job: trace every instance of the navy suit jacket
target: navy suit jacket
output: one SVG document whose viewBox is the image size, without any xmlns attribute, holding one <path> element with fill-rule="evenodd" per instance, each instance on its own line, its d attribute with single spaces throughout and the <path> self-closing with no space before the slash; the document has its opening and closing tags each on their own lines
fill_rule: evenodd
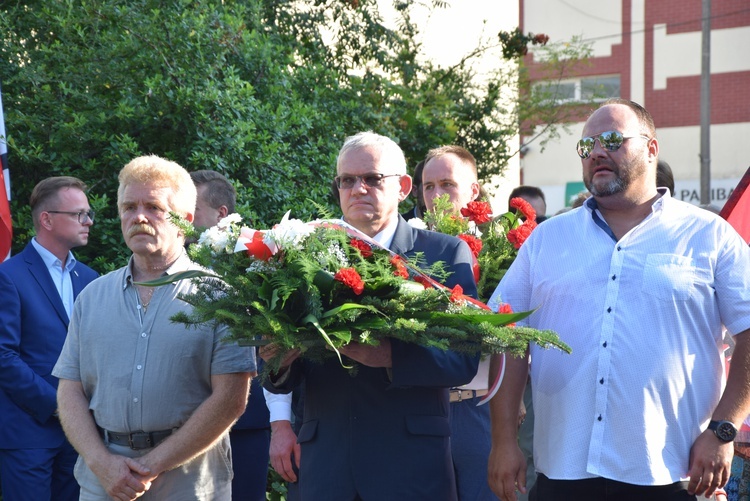
<svg viewBox="0 0 750 501">
<path fill-rule="evenodd" d="M 422 500 L 439 501 L 456 499 L 455 481 L 450 451 L 449 401 L 448 388 L 468 383 L 477 372 L 479 357 L 424 347 L 392 339 L 392 370 L 358 365 L 354 374 L 347 372 L 334 357 L 321 365 L 300 358 L 290 366 L 288 377 L 274 385 L 270 377 L 265 386 L 272 392 L 288 392 L 301 380 L 305 383 L 303 424 L 297 436 L 302 448 L 299 487 L 302 501 L 326 499 L 333 501 L 355 499 Z M 435 232 L 414 229 L 401 217 L 390 249 L 408 258 L 421 251 L 427 264 L 442 260 L 452 273 L 446 281 L 448 287 L 459 283 L 467 294 L 477 295 L 472 270 L 472 255 L 467 245 L 457 238 Z"/>
<path fill-rule="evenodd" d="M 60 353 L 66 337 L 69 319 L 54 283 L 45 264 L 30 242 L 21 253 L 0 264 L 0 449 L 30 448 L 53 448 L 61 446 L 65 438 L 59 421 L 53 414 L 57 407 L 56 396 L 58 379 L 50 375 Z M 70 274 L 75 298 L 84 287 L 99 275 L 94 271 L 78 261 Z"/>
<path fill-rule="evenodd" d="M 269 411 L 266 405 L 265 398 L 263 394 L 263 390 L 258 377 L 251 379 L 250 391 L 246 410 L 233 426 L 231 430 L 243 430 L 252 429 L 261 430 L 270 428 L 270 418 Z M 263 359 L 257 358 L 258 362 L 258 373 L 262 370 Z M 267 455 L 268 451 L 253 451 L 254 454 L 265 452 Z"/>
</svg>

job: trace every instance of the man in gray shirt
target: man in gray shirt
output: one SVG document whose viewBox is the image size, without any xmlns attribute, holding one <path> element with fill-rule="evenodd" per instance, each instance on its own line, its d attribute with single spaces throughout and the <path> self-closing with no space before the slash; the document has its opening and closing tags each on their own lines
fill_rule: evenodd
<svg viewBox="0 0 750 501">
<path fill-rule="evenodd" d="M 177 164 L 155 156 L 138 157 L 123 168 L 119 175 L 118 206 L 124 239 L 133 254 L 128 265 L 95 281 L 78 297 L 71 319 L 68 337 L 52 374 L 60 378 L 58 400 L 61 422 L 69 439 L 81 456 L 74 472 L 81 487 L 81 500 L 135 499 L 182 500 L 230 500 L 232 471 L 229 441 L 226 431 L 245 409 L 250 377 L 256 374 L 253 350 L 222 342 L 227 328 L 210 324 L 190 328 L 170 321 L 173 314 L 192 308 L 178 297 L 197 287 L 189 279 L 158 287 L 147 287 L 136 284 L 197 267 L 183 252 L 184 236 L 169 220 L 171 210 L 192 221 L 197 192 L 188 172 Z"/>
</svg>

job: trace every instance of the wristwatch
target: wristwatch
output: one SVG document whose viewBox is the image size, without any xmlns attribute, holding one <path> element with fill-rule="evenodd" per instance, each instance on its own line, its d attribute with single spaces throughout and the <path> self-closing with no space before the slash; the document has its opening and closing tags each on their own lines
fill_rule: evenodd
<svg viewBox="0 0 750 501">
<path fill-rule="evenodd" d="M 726 443 L 731 442 L 735 439 L 738 431 L 732 422 L 723 420 L 719 421 L 711 420 L 708 425 L 708 429 L 713 431 L 719 440 Z"/>
</svg>

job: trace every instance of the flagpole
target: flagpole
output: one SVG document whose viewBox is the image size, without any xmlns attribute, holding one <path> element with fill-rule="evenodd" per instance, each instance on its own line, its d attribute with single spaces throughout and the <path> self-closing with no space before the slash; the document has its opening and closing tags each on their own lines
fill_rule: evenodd
<svg viewBox="0 0 750 501">
<path fill-rule="evenodd" d="M 7 259 L 10 255 L 12 240 L 12 223 L 10 209 L 10 178 L 7 159 L 7 145 L 2 102 L 2 87 L 0 83 L 0 261 Z"/>
</svg>

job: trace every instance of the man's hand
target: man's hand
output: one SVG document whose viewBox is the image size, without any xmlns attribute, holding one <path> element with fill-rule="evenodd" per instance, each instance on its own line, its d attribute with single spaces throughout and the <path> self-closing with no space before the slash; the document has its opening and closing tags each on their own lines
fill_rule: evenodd
<svg viewBox="0 0 750 501">
<path fill-rule="evenodd" d="M 691 449 L 688 475 L 690 479 L 688 486 L 688 494 L 703 495 L 707 498 L 711 497 L 717 488 L 724 487 L 729 479 L 734 451 L 733 442 L 722 443 L 711 430 L 705 430 L 696 440 Z"/>
<path fill-rule="evenodd" d="M 521 401 L 519 410 L 518 421 L 518 429 L 522 426 L 525 421 L 526 416 L 527 414 L 527 410 L 525 405 L 523 401 Z"/>
<path fill-rule="evenodd" d="M 493 445 L 491 449 L 488 464 L 488 483 L 493 492 L 501 499 L 505 501 L 517 501 L 516 490 L 526 494 L 526 474 L 527 468 L 526 459 L 516 441 L 506 447 L 500 448 Z"/>
<path fill-rule="evenodd" d="M 279 347 L 274 343 L 270 343 L 259 347 L 258 354 L 263 360 L 267 362 L 279 355 Z M 299 349 L 294 349 L 288 351 L 281 360 L 280 369 L 286 368 L 290 365 L 300 356 L 301 352 Z"/>
<path fill-rule="evenodd" d="M 282 478 L 288 482 L 297 482 L 297 476 L 294 470 L 292 460 L 299 471 L 301 452 L 300 446 L 297 442 L 297 437 L 292 429 L 290 421 L 284 420 L 270 422 L 272 428 L 270 447 L 270 454 L 271 464 L 274 469 Z"/>
<path fill-rule="evenodd" d="M 392 368 L 392 357 L 391 344 L 389 338 L 382 338 L 378 346 L 364 345 L 354 342 L 340 348 L 339 351 L 348 357 L 366 366 L 373 367 L 379 367 Z"/>
<path fill-rule="evenodd" d="M 109 453 L 103 462 L 90 466 L 93 472 L 97 477 L 105 490 L 113 499 L 127 501 L 131 501 L 143 495 L 151 487 L 151 481 L 155 478 L 149 469 L 134 459 Z"/>
</svg>

